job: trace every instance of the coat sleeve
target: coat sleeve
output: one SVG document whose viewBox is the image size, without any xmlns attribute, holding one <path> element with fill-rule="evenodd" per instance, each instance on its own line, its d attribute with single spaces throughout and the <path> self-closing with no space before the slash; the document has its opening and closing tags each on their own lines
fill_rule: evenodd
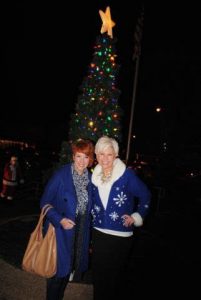
<svg viewBox="0 0 201 300">
<path fill-rule="evenodd" d="M 47 217 L 52 224 L 56 227 L 59 227 L 60 225 L 60 221 L 62 220 L 63 216 L 57 212 L 56 207 L 55 209 L 56 204 L 56 200 L 58 197 L 59 186 L 61 183 L 60 177 L 58 173 L 55 173 L 50 179 L 45 187 L 43 194 L 40 201 L 40 206 L 41 210 L 46 204 L 50 204 L 54 207 L 48 211 L 47 216 Z"/>
</svg>

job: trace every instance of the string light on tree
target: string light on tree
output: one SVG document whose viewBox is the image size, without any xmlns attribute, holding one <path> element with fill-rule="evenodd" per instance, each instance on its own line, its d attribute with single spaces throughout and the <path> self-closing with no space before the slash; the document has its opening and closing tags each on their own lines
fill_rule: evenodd
<svg viewBox="0 0 201 300">
<path fill-rule="evenodd" d="M 116 85 L 117 76 L 119 71 L 119 66 L 117 62 L 116 45 L 117 40 L 113 36 L 113 29 L 115 24 L 111 18 L 110 8 L 108 6 L 104 13 L 101 9 L 99 13 L 102 21 L 101 34 L 97 36 L 95 44 L 93 48 L 94 51 L 92 59 L 89 65 L 88 72 L 84 78 L 80 88 L 80 92 L 77 99 L 75 109 L 75 113 L 71 114 L 68 137 L 69 143 L 81 137 L 93 140 L 95 142 L 103 135 L 107 135 L 115 138 L 119 141 L 121 141 L 121 122 L 122 110 L 118 103 L 120 92 Z"/>
</svg>

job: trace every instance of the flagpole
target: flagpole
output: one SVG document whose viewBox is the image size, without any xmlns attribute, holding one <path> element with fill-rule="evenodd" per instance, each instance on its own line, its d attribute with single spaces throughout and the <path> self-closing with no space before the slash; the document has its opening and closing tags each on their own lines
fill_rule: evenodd
<svg viewBox="0 0 201 300">
<path fill-rule="evenodd" d="M 130 147 L 132 134 L 133 128 L 133 121 L 134 111 L 136 99 L 136 93 L 137 87 L 138 75 L 139 69 L 140 55 L 138 55 L 136 59 L 136 64 L 134 80 L 133 91 L 131 107 L 130 120 L 129 125 L 128 140 L 127 144 L 126 159 L 126 163 L 128 163 L 129 156 L 130 152 Z"/>
<path fill-rule="evenodd" d="M 143 4 L 141 14 L 139 18 L 137 23 L 136 28 L 134 35 L 134 47 L 133 60 L 136 62 L 134 79 L 133 90 L 132 100 L 131 105 L 130 119 L 129 126 L 128 139 L 127 143 L 126 160 L 126 164 L 128 163 L 130 151 L 130 147 L 132 135 L 133 127 L 133 118 L 135 105 L 136 99 L 136 94 L 138 78 L 139 67 L 141 50 L 141 43 L 143 27 L 144 11 L 144 6 Z"/>
</svg>

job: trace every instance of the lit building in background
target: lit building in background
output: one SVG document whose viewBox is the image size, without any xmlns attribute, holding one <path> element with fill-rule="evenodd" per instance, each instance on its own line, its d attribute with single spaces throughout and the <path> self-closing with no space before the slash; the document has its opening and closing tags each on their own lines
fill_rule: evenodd
<svg viewBox="0 0 201 300">
<path fill-rule="evenodd" d="M 10 140 L 0 139 L 0 148 L 4 149 L 9 147 L 14 148 L 18 148 L 22 149 L 29 148 L 35 148 L 35 145 L 27 143 L 27 142 L 18 141 L 14 140 Z"/>
</svg>

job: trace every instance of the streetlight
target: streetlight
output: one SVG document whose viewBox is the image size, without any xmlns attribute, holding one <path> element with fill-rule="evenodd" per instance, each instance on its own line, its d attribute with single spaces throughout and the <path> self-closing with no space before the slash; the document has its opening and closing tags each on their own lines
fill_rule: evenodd
<svg viewBox="0 0 201 300">
<path fill-rule="evenodd" d="M 156 108 L 155 106 L 155 110 L 158 114 L 159 112 L 160 122 L 160 131 L 161 131 L 160 133 L 161 137 L 160 135 L 161 142 L 160 140 L 161 144 L 160 146 L 162 151 L 162 152 L 166 152 L 167 150 L 167 142 L 163 140 L 166 138 L 165 130 L 165 126 L 163 118 L 165 116 L 161 114 L 164 110 L 163 111 L 162 107 L 158 106 Z"/>
<path fill-rule="evenodd" d="M 157 107 L 155 108 L 156 112 L 161 112 L 162 111 L 161 107 Z"/>
</svg>

